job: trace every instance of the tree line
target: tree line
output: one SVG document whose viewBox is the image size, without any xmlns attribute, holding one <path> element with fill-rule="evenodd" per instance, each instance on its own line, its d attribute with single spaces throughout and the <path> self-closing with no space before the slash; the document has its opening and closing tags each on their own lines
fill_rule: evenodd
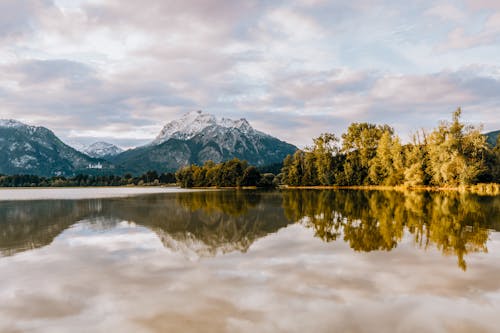
<svg viewBox="0 0 500 333">
<path fill-rule="evenodd" d="M 487 138 L 476 127 L 463 124 L 460 120 L 462 110 L 458 108 L 453 114 L 451 121 L 442 123 L 429 133 L 422 130 L 413 136 L 411 143 L 403 144 L 390 125 L 378 125 L 367 123 L 352 123 L 340 139 L 333 133 L 324 133 L 313 140 L 313 145 L 286 157 L 283 162 L 264 167 L 258 168 L 236 158 L 219 164 L 209 160 L 202 165 L 191 165 L 183 167 L 175 173 L 160 173 L 151 170 L 139 177 L 128 174 L 123 176 L 107 175 L 78 175 L 74 177 L 43 177 L 31 175 L 0 175 L 0 187 L 102 186 L 157 185 L 176 183 L 184 188 L 197 187 L 274 187 L 280 184 L 292 186 L 358 186 L 371 185 L 394 186 L 458 186 L 482 183 L 500 183 L 500 135 L 496 147 L 487 143 Z"/>
<path fill-rule="evenodd" d="M 354 186 L 361 185 L 408 186 L 457 186 L 481 183 L 500 183 L 500 137 L 495 147 L 488 144 L 487 139 L 476 127 L 463 124 L 460 120 L 462 110 L 458 108 L 454 113 L 451 121 L 443 122 L 429 133 L 422 131 L 414 135 L 411 143 L 403 145 L 391 126 L 366 123 L 353 123 L 341 137 L 341 141 L 334 133 L 326 133 L 313 140 L 313 145 L 285 158 L 280 176 L 281 183 L 292 186 Z"/>
<path fill-rule="evenodd" d="M 205 162 L 202 166 L 194 165 L 190 165 L 182 168 L 176 172 L 177 183 L 182 187 L 186 188 L 195 187 L 244 187 L 242 186 L 273 187 L 276 185 L 275 180 L 275 175 L 271 173 L 261 173 L 255 166 L 251 166 L 245 161 L 236 158 L 222 163 L 215 163 L 212 161 Z"/>
<path fill-rule="evenodd" d="M 96 186 L 131 186 L 154 185 L 162 185 L 176 183 L 175 173 L 165 173 L 159 174 L 155 171 L 149 171 L 139 176 L 135 177 L 129 174 L 123 176 L 109 175 L 86 175 L 82 174 L 67 178 L 65 177 L 44 177 L 33 175 L 0 175 L 0 187 L 73 187 Z"/>
</svg>

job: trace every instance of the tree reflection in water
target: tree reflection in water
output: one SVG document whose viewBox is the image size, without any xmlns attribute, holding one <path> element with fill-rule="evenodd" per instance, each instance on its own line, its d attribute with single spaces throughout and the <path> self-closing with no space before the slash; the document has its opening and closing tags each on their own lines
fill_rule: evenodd
<svg viewBox="0 0 500 333">
<path fill-rule="evenodd" d="M 473 252 L 487 252 L 487 242 L 490 229 L 499 230 L 500 214 L 500 197 L 483 197 L 455 192 L 383 191 L 352 191 L 346 190 L 330 191 L 306 190 L 298 191 L 292 190 L 283 192 L 283 204 L 286 216 L 293 221 L 302 221 L 309 227 L 314 228 L 316 236 L 327 242 L 341 238 L 357 251 L 392 250 L 401 241 L 406 231 L 413 235 L 416 246 L 426 249 L 434 244 L 439 250 L 448 255 L 453 254 L 457 256 L 459 267 L 466 271 L 465 254 Z"/>
<path fill-rule="evenodd" d="M 180 251 L 190 251 L 202 256 L 208 256 L 235 251 L 245 252 L 255 240 L 275 232 L 291 223 L 283 213 L 281 195 L 276 192 L 261 193 L 254 191 L 208 191 L 160 195 L 150 195 L 126 198 L 87 200 L 56 200 L 9 202 L 0 202 L 0 254 L 7 255 L 48 245 L 61 233 L 72 225 L 81 221 L 89 222 L 94 228 L 103 229 L 113 228 L 119 221 L 128 221 L 148 228 L 157 234 L 165 246 Z"/>
<path fill-rule="evenodd" d="M 490 229 L 500 230 L 500 196 L 488 197 L 450 192 L 319 190 L 291 190 L 280 192 L 236 191 L 214 191 L 151 195 L 124 198 L 89 200 L 61 200 L 0 202 L 0 254 L 8 255 L 48 245 L 61 233 L 72 225 L 81 221 L 89 223 L 95 228 L 113 228 L 119 221 L 128 221 L 148 228 L 156 233 L 166 247 L 181 251 L 194 251 L 197 255 L 208 256 L 235 251 L 245 252 L 258 239 L 275 232 L 291 223 L 300 222 L 313 229 L 317 237 L 327 242 L 344 239 L 355 251 L 389 251 L 397 246 L 408 233 L 412 236 L 417 247 L 425 249 L 434 246 L 447 255 L 456 255 L 461 269 L 466 270 L 465 255 L 474 252 L 486 252 Z"/>
</svg>

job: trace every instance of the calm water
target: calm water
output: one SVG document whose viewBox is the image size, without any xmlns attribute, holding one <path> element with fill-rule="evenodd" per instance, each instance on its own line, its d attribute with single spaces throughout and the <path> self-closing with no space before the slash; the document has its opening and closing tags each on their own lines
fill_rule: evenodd
<svg viewBox="0 0 500 333">
<path fill-rule="evenodd" d="M 291 191 L 280 193 L 261 193 L 250 191 L 166 193 L 120 198 L 53 200 L 0 201 L 0 332 L 343 332 L 498 332 L 500 325 L 500 212 L 500 197 L 482 197 L 452 193 L 369 191 Z"/>
</svg>

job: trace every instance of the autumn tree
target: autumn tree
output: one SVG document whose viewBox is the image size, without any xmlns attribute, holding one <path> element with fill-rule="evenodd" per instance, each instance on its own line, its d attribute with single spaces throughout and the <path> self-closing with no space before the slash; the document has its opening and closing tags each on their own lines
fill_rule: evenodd
<svg viewBox="0 0 500 333">
<path fill-rule="evenodd" d="M 404 172 L 403 153 L 402 146 L 398 137 L 393 135 L 390 131 L 385 131 L 382 135 L 379 141 L 375 156 L 370 160 L 369 177 L 371 183 L 377 185 L 385 185 L 392 186 L 402 184 L 404 177 Z"/>
<path fill-rule="evenodd" d="M 429 155 L 429 172 L 432 178 L 432 184 L 442 186 L 454 186 L 474 183 L 480 174 L 486 171 L 486 154 L 487 150 L 486 137 L 480 133 L 479 129 L 469 126 L 467 127 L 460 122 L 461 110 L 459 107 L 453 114 L 452 123 L 442 122 L 439 127 L 430 134 L 427 148 Z"/>
<path fill-rule="evenodd" d="M 317 181 L 319 185 L 331 185 L 335 184 L 335 173 L 336 169 L 335 160 L 339 153 L 339 149 L 338 145 L 339 139 L 332 133 L 324 133 L 314 140 L 314 145 L 311 151 L 314 157 L 314 164 L 317 174 Z"/>
<path fill-rule="evenodd" d="M 341 136 L 343 141 L 341 150 L 345 155 L 343 182 L 347 185 L 361 185 L 370 183 L 368 174 L 371 160 L 375 157 L 379 141 L 384 132 L 388 132 L 392 135 L 394 130 L 387 125 L 377 125 L 366 123 L 352 123 L 349 127 L 346 133 Z"/>
</svg>

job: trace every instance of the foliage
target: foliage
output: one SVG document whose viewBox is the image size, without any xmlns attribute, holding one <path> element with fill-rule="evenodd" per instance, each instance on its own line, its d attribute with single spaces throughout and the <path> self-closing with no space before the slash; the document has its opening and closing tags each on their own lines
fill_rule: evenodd
<svg viewBox="0 0 500 333">
<path fill-rule="evenodd" d="M 476 129 L 472 127 L 466 127 L 460 122 L 461 110 L 460 108 L 453 113 L 453 119 L 451 123 L 443 123 L 434 131 L 430 134 L 427 148 L 429 155 L 429 169 L 428 171 L 431 176 L 431 184 L 440 186 L 449 185 L 454 186 L 475 183 L 481 173 L 485 172 L 486 166 L 486 155 L 489 148 L 486 143 L 486 138 Z"/>
<path fill-rule="evenodd" d="M 443 122 L 429 134 L 416 135 L 411 143 L 403 146 L 400 139 L 388 125 L 378 125 L 366 123 L 352 123 L 346 133 L 342 134 L 342 146 L 334 134 L 326 133 L 313 140 L 313 146 L 296 152 L 285 158 L 280 179 L 283 184 L 294 186 L 326 186 L 330 185 L 345 186 L 373 185 L 394 186 L 451 186 L 455 187 L 488 182 L 500 182 L 500 148 L 498 144 L 494 147 L 486 143 L 487 137 L 480 133 L 480 128 L 465 125 L 460 121 L 461 109 L 459 108 L 453 113 L 452 122 Z"/>
<path fill-rule="evenodd" d="M 176 176 L 177 181 L 180 186 L 185 188 L 198 187 L 236 187 L 247 186 L 270 187 L 274 187 L 274 175 L 269 173 L 261 175 L 257 168 L 253 166 L 249 166 L 247 162 L 235 158 L 228 161 L 216 164 L 211 161 L 207 161 L 203 166 L 193 165 L 186 166 L 177 171 Z"/>
<path fill-rule="evenodd" d="M 104 175 L 97 176 L 89 175 L 79 175 L 70 178 L 62 177 L 52 177 L 50 178 L 33 175 L 12 175 L 10 176 L 0 175 L 0 187 L 58 187 L 111 186 L 144 185 L 162 185 L 176 183 L 175 175 L 172 173 L 164 173 L 159 175 L 156 171 L 149 171 L 146 173 L 136 178 L 129 174 L 124 176 Z"/>
</svg>

